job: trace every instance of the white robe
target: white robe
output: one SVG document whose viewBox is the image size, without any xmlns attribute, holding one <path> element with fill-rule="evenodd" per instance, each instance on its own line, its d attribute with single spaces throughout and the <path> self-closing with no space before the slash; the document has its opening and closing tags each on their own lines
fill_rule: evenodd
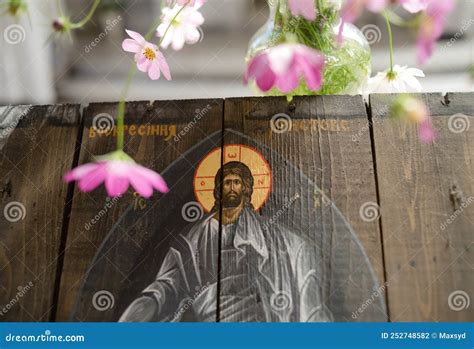
<svg viewBox="0 0 474 349">
<path fill-rule="evenodd" d="M 233 224 L 222 227 L 222 249 L 219 266 L 219 222 L 211 215 L 199 222 L 186 234 L 180 236 L 165 258 L 155 280 L 143 292 L 143 296 L 134 302 L 125 312 L 120 321 L 179 321 L 186 320 L 185 314 L 192 313 L 196 321 L 216 321 L 218 316 L 220 322 L 253 322 L 257 321 L 282 322 L 332 321 L 332 315 L 324 302 L 325 296 L 322 285 L 322 259 L 317 248 L 307 243 L 277 223 L 263 225 L 261 218 L 249 207 L 245 207 L 238 220 Z M 217 275 L 219 267 L 221 275 L 219 285 Z M 220 309 L 217 315 L 217 303 Z"/>
</svg>

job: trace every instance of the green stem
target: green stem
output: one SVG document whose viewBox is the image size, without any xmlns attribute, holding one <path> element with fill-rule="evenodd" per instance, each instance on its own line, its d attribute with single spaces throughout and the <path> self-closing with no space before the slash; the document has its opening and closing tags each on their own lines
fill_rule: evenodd
<svg viewBox="0 0 474 349">
<path fill-rule="evenodd" d="M 133 63 L 128 73 L 128 76 L 123 90 L 122 91 L 121 98 L 118 106 L 117 115 L 117 150 L 123 151 L 124 147 L 124 124 L 126 97 L 129 91 L 132 82 L 137 70 L 136 64 Z M 158 48 L 160 47 L 164 39 L 167 34 L 173 23 L 179 15 L 189 3 L 189 0 L 176 14 L 170 22 L 163 36 L 157 44 Z M 150 40 L 151 37 L 155 31 L 161 20 L 158 20 L 153 26 L 146 35 L 145 38 L 146 41 Z"/>
<path fill-rule="evenodd" d="M 63 11 L 61 1 L 63 0 L 57 0 L 57 7 L 59 14 L 61 17 L 64 16 L 64 12 Z"/>
<path fill-rule="evenodd" d="M 169 24 L 164 33 L 163 36 L 158 43 L 158 47 L 160 47 L 169 30 L 178 16 L 179 16 L 184 9 L 189 3 L 191 1 L 188 1 L 176 14 L 172 19 Z"/>
<path fill-rule="evenodd" d="M 122 92 L 120 101 L 118 106 L 117 127 L 117 150 L 124 150 L 124 125 L 125 103 L 126 94 L 127 95 L 131 85 L 133 79 L 137 71 L 135 63 L 129 70 L 127 80 L 124 88 Z"/>
<path fill-rule="evenodd" d="M 280 12 L 282 20 L 282 25 L 284 29 L 283 33 L 284 32 L 286 32 L 287 27 L 288 29 L 289 17 L 289 13 L 288 4 L 285 5 L 287 5 L 286 8 L 283 9 L 286 11 L 282 11 L 281 5 L 282 6 L 280 1 L 278 1 L 278 4 L 277 11 Z"/>
<path fill-rule="evenodd" d="M 384 15 L 386 23 L 389 36 L 389 41 L 390 61 L 390 69 L 389 73 L 392 74 L 393 74 L 393 37 L 391 25 L 389 19 L 387 12 L 384 12 Z"/>
<path fill-rule="evenodd" d="M 322 4 L 321 0 L 318 0 L 317 3 L 317 13 L 321 13 L 321 11 L 323 8 L 323 2 Z"/>
<path fill-rule="evenodd" d="M 388 18 L 388 19 L 392 25 L 393 24 L 397 26 L 403 27 L 407 25 L 407 23 L 402 17 L 391 11 L 387 10 L 386 9 L 385 14 Z"/>
<path fill-rule="evenodd" d="M 94 2 L 91 8 L 88 13 L 80 22 L 76 23 L 71 23 L 71 28 L 73 29 L 77 29 L 81 28 L 90 21 L 95 12 L 101 1 L 102 0 L 94 0 Z"/>
</svg>

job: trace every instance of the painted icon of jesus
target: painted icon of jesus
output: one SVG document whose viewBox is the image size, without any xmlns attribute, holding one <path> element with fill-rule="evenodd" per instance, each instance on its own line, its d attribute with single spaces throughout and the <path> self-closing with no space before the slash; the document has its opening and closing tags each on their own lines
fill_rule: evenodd
<svg viewBox="0 0 474 349">
<path fill-rule="evenodd" d="M 210 212 L 185 233 L 181 234 L 166 256 L 154 281 L 142 291 L 141 296 L 132 302 L 122 315 L 119 322 L 175 321 L 186 321 L 191 317 L 194 321 L 223 322 L 322 322 L 333 321 L 333 316 L 326 305 L 322 284 L 322 264 L 317 249 L 277 222 L 271 224 L 257 213 L 252 202 L 255 185 L 251 169 L 242 161 L 229 161 L 215 173 L 213 194 L 215 203 Z"/>
</svg>

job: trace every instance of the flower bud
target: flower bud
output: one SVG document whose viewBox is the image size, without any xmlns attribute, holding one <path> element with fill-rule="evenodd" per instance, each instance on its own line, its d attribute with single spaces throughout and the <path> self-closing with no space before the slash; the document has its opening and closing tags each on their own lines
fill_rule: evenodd
<svg viewBox="0 0 474 349">
<path fill-rule="evenodd" d="M 424 103 L 417 99 L 411 96 L 407 95 L 401 95 L 396 99 L 392 105 L 391 110 L 391 117 L 404 120 L 417 124 L 421 124 L 427 121 L 430 117 L 428 109 Z"/>
<path fill-rule="evenodd" d="M 63 20 L 59 18 L 60 19 L 55 19 L 52 24 L 54 31 L 59 32 L 64 32 L 65 30 L 65 26 Z"/>
<path fill-rule="evenodd" d="M 432 143 L 436 138 L 436 132 L 433 126 L 429 111 L 426 105 L 420 100 L 409 95 L 401 95 L 394 101 L 391 107 L 391 117 L 404 120 L 417 125 L 418 127 L 418 135 L 421 142 L 427 144 Z"/>
<path fill-rule="evenodd" d="M 9 0 L 6 5 L 7 5 L 7 9 L 9 13 L 13 16 L 17 16 L 18 15 L 22 13 L 20 12 L 26 12 L 27 8 L 27 3 L 23 0 Z"/>
</svg>

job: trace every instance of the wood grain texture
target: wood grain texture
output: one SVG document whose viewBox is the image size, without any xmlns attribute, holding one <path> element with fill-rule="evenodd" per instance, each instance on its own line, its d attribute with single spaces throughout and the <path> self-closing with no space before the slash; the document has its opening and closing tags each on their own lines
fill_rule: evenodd
<svg viewBox="0 0 474 349">
<path fill-rule="evenodd" d="M 230 130 L 237 131 L 249 138 L 243 142 L 254 143 L 269 150 L 269 161 L 274 163 L 274 157 L 278 155 L 285 159 L 280 164 L 275 163 L 274 174 L 274 184 L 278 180 L 282 187 L 272 187 L 273 194 L 288 198 L 297 193 L 303 201 L 296 211 L 301 210 L 310 203 L 319 213 L 318 218 L 310 218 L 309 212 L 300 212 L 291 217 L 285 213 L 287 206 L 284 201 L 276 204 L 276 208 L 269 209 L 265 214 L 278 217 L 280 223 L 289 225 L 289 229 L 295 229 L 301 220 L 314 219 L 314 229 L 322 228 L 330 237 L 332 228 L 338 230 L 334 210 L 328 214 L 320 213 L 332 202 L 338 207 L 360 239 L 374 269 L 380 285 L 384 283 L 382 252 L 380 232 L 377 217 L 364 220 L 360 212 L 366 203 L 377 203 L 377 198 L 368 119 L 363 101 L 360 97 L 333 97 L 304 97 L 294 99 L 293 106 L 289 107 L 285 98 L 247 98 L 227 99 L 225 103 L 225 145 L 241 142 L 243 138 L 234 135 Z M 356 285 L 349 277 L 339 287 L 340 297 L 351 303 L 350 289 Z M 309 188 L 301 187 L 301 175 L 306 175 L 322 192 Z M 337 259 L 350 259 L 353 246 L 348 244 L 342 255 L 331 257 Z M 297 169 L 282 172 L 277 168 L 292 164 Z M 337 277 L 338 270 L 332 270 L 333 277 Z M 340 321 L 352 321 L 347 318 Z"/>
<path fill-rule="evenodd" d="M 141 249 L 145 249 L 144 244 L 153 232 L 148 230 L 151 221 L 162 214 L 152 201 L 139 200 L 131 190 L 120 199 L 107 202 L 104 187 L 88 194 L 75 192 L 70 226 L 65 253 L 65 261 L 62 276 L 57 321 L 117 321 L 123 311 L 137 297 L 147 284 L 139 284 L 146 280 L 148 284 L 154 280 L 157 270 L 169 248 L 170 232 L 162 232 L 164 241 L 155 241 L 153 256 L 140 255 Z M 145 102 L 127 103 L 126 112 L 126 124 L 125 151 L 139 163 L 160 173 L 196 144 L 204 140 L 213 133 L 220 133 L 222 128 L 223 100 L 211 100 L 163 101 L 151 103 Z M 106 119 L 116 115 L 116 103 L 91 104 L 85 112 L 85 123 L 81 152 L 80 163 L 87 163 L 96 155 L 108 153 L 116 147 L 114 135 L 100 136 L 94 131 L 94 125 L 98 125 L 98 118 Z M 127 209 L 143 211 L 145 218 L 137 218 L 136 226 L 131 230 L 133 222 L 115 226 L 116 242 L 104 241 L 118 220 L 123 216 Z M 92 294 L 106 290 L 113 291 L 114 307 L 101 312 L 92 307 Z M 93 275 L 95 289 L 90 290 L 91 285 L 80 295 L 80 288 L 84 281 L 87 271 L 96 264 L 104 264 L 101 270 Z M 192 171 L 195 164 L 187 163 L 187 167 L 174 177 L 184 176 L 186 172 Z M 127 255 L 142 256 L 132 263 L 128 263 Z M 182 219 L 180 210 L 175 212 L 176 218 Z M 192 186 L 181 191 L 193 193 Z M 124 250 L 117 251 L 116 244 L 123 246 Z M 120 296 L 113 290 L 125 290 Z M 221 147 L 220 141 L 209 146 Z M 154 200 L 159 200 L 162 196 L 156 193 Z M 99 251 L 103 254 L 93 259 Z M 73 313 L 80 314 L 72 320 Z M 144 268 L 143 274 L 135 275 Z"/>
<path fill-rule="evenodd" d="M 322 266 L 327 264 L 332 301 L 351 304 L 333 315 L 340 321 L 370 321 L 372 313 L 351 308 L 362 303 L 357 296 L 358 285 L 369 280 L 369 274 L 355 268 L 353 275 L 347 275 L 341 266 L 357 266 L 361 259 L 353 242 L 337 238 L 337 234 L 350 228 L 360 239 L 380 285 L 386 283 L 390 321 L 474 321 L 472 306 L 474 285 L 473 268 L 474 186 L 472 178 L 474 167 L 474 93 L 443 96 L 435 94 L 421 95 L 433 114 L 438 137 L 433 145 L 420 145 L 415 127 L 388 119 L 389 105 L 394 96 L 371 96 L 370 120 L 361 98 L 343 96 L 297 97 L 290 106 L 284 98 L 247 98 L 127 103 L 125 149 L 137 162 L 164 174 L 173 187 L 170 196 L 156 195 L 148 201 L 139 198 L 131 190 L 119 200 L 109 200 L 103 187 L 87 195 L 62 184 L 61 177 L 79 159 L 80 164 L 90 162 L 93 156 L 108 153 L 115 148 L 114 132 L 99 135 L 96 129 L 110 122 L 116 114 L 116 103 L 93 104 L 85 109 L 82 129 L 80 107 L 75 105 L 0 107 L 0 321 L 114 321 L 154 278 L 171 246 L 182 249 L 178 235 L 196 223 L 183 222 L 182 204 L 197 200 L 192 187 L 194 172 L 200 161 L 211 151 L 232 144 L 243 144 L 257 149 L 271 165 L 273 173 L 271 195 L 258 213 L 269 232 L 277 232 L 274 223 L 290 232 L 309 226 L 298 233 L 313 244 L 315 231 L 322 231 L 320 245 L 335 252 L 318 260 Z M 263 299 L 249 297 L 245 311 L 238 311 L 237 300 L 229 296 L 227 284 L 221 279 L 217 287 L 220 295 L 217 321 L 237 321 L 254 320 Z M 209 270 L 210 279 L 219 271 L 222 278 L 227 267 L 235 268 L 236 256 L 220 250 L 218 270 Z M 93 295 L 110 291 L 114 305 L 102 311 L 93 306 Z M 23 219 L 7 218 L 4 211 L 12 202 L 25 212 Z M 249 285 L 235 281 L 230 291 L 245 291 Z M 249 263 L 248 276 L 256 270 Z M 273 294 L 263 294 L 270 302 Z M 288 284 L 281 291 L 291 291 Z M 315 256 L 322 251 L 315 247 Z M 183 321 L 195 321 L 184 316 Z M 291 322 L 302 318 L 290 317 Z"/>
<path fill-rule="evenodd" d="M 54 305 L 54 295 L 58 263 L 60 257 L 61 235 L 65 208 L 68 200 L 67 196 L 68 186 L 62 182 L 62 175 L 73 166 L 76 142 L 80 126 L 80 107 L 76 105 L 57 105 L 55 106 L 36 106 L 4 107 L 4 119 L 0 121 L 5 136 L 0 152 L 0 187 L 2 191 L 0 209 L 0 261 L 0 321 L 50 321 Z"/>
<path fill-rule="evenodd" d="M 473 261 L 474 203 L 474 183 L 472 179 L 474 171 L 474 94 L 450 94 L 445 98 L 438 94 L 421 95 L 431 110 L 438 137 L 434 144 L 424 145 L 418 141 L 416 127 L 388 120 L 388 106 L 395 96 L 371 95 L 371 111 L 378 118 L 374 120 L 374 139 L 382 218 L 383 243 L 385 252 L 389 307 L 392 321 L 474 321 L 473 307 L 465 308 L 470 296 L 472 304 L 474 285 Z"/>
</svg>

